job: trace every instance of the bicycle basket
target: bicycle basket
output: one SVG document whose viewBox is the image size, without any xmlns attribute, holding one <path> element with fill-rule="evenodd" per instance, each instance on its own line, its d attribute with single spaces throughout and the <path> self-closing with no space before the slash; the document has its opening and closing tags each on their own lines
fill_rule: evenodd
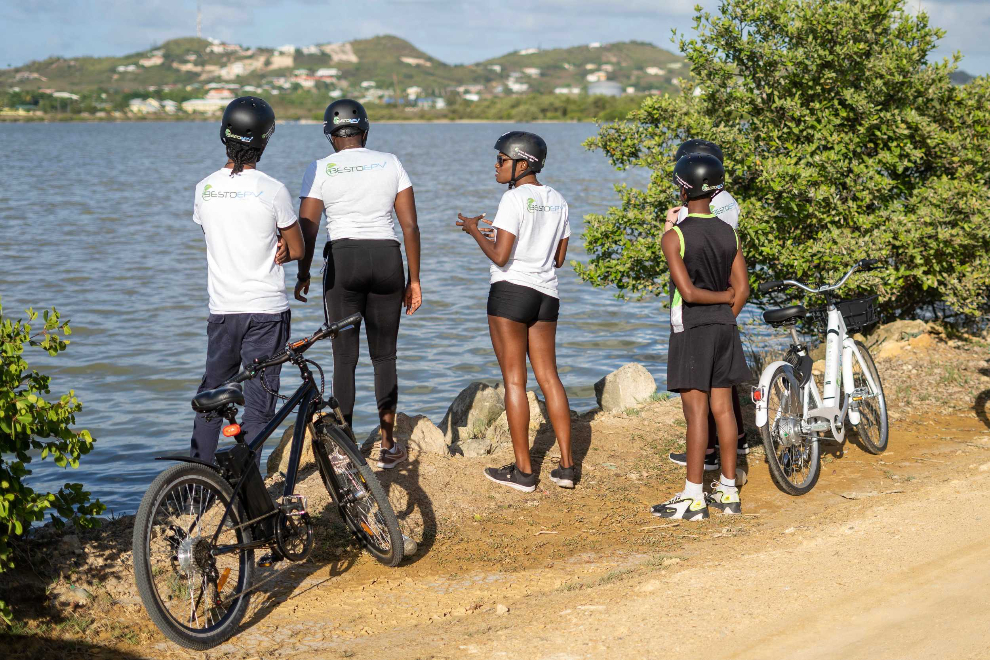
<svg viewBox="0 0 990 660">
<path fill-rule="evenodd" d="M 878 317 L 876 303 L 878 295 L 866 296 L 868 297 L 839 301 L 834 304 L 843 317 L 848 333 L 858 332 L 877 323 Z M 827 308 L 823 307 L 809 310 L 808 315 L 823 331 L 827 326 Z"/>
</svg>

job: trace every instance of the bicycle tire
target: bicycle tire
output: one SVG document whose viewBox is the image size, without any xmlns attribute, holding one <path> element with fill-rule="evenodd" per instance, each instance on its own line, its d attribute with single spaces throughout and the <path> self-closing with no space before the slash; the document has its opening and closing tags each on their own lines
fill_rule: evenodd
<svg viewBox="0 0 990 660">
<path fill-rule="evenodd" d="M 182 463 L 167 469 L 158 475 L 146 492 L 136 515 L 133 536 L 133 549 L 135 578 L 139 594 L 150 619 L 167 638 L 184 647 L 201 651 L 212 648 L 226 641 L 236 634 L 239 625 L 246 613 L 250 599 L 250 592 L 246 593 L 252 582 L 254 569 L 253 550 L 244 550 L 238 553 L 238 576 L 233 586 L 234 601 L 215 625 L 197 631 L 178 622 L 165 605 L 155 584 L 151 545 L 152 533 L 160 506 L 168 495 L 185 484 L 208 486 L 217 496 L 218 506 L 225 507 L 233 495 L 233 490 L 229 483 L 218 474 L 206 466 L 188 463 Z M 246 528 L 233 530 L 238 543 L 251 542 L 251 532 Z M 232 519 L 229 524 L 235 528 L 244 517 L 238 504 L 231 509 Z M 214 593 L 218 604 L 208 608 L 205 601 L 202 608 L 211 612 L 219 605 L 219 593 Z"/>
<path fill-rule="evenodd" d="M 773 417 L 772 402 L 772 394 L 783 391 L 791 401 L 787 404 L 791 415 L 801 416 L 802 407 L 799 392 L 790 392 L 789 382 L 786 378 L 783 365 L 774 371 L 766 391 L 768 411 L 767 423 L 759 428 L 771 477 L 775 484 L 784 492 L 795 497 L 805 494 L 814 488 L 820 475 L 820 446 L 817 438 L 803 438 L 801 446 L 802 455 L 805 449 L 805 443 L 811 443 L 807 447 L 808 457 L 801 456 L 802 462 L 808 465 L 808 475 L 799 483 L 794 483 L 790 478 L 791 464 L 784 465 L 775 439 L 779 437 L 778 420 Z M 785 455 L 792 456 L 793 452 L 787 448 Z M 777 387 L 781 382 L 788 387 Z"/>
<path fill-rule="evenodd" d="M 879 405 L 875 413 L 875 421 L 878 422 L 879 430 L 877 434 L 877 441 L 873 440 L 868 433 L 864 434 L 862 429 L 865 420 L 869 418 L 864 412 L 864 405 L 860 403 L 860 424 L 851 425 L 866 450 L 870 453 L 876 455 L 884 452 L 888 446 L 889 436 L 889 422 L 884 392 L 880 377 L 874 361 L 866 346 L 861 341 L 854 341 L 879 391 L 878 397 Z M 854 366 L 858 365 L 853 356 Z"/>
<path fill-rule="evenodd" d="M 362 546 L 379 562 L 388 567 L 396 567 L 404 557 L 404 543 L 397 518 L 382 486 L 361 453 L 345 431 L 336 425 L 320 422 L 318 426 L 310 425 L 314 455 L 324 484 L 337 507 L 342 518 Z M 369 495 L 376 507 L 370 516 L 359 514 L 360 509 L 355 503 L 355 495 L 364 503 Z M 344 465 L 339 466 L 345 471 L 335 469 L 333 460 L 343 465 L 344 459 L 355 470 L 355 474 L 348 474 Z M 371 523 L 379 532 L 373 531 Z"/>
</svg>

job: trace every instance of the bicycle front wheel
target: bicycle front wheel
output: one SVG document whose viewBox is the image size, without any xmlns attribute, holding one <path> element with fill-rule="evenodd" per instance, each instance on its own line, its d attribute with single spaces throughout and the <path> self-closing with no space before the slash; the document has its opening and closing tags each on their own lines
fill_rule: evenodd
<svg viewBox="0 0 990 660">
<path fill-rule="evenodd" d="M 760 430 L 772 479 L 782 491 L 791 495 L 801 495 L 810 491 L 817 482 L 820 472 L 820 450 L 818 438 L 812 435 L 801 434 L 800 427 L 803 411 L 800 389 L 788 379 L 783 366 L 775 370 L 766 393 L 768 421 Z"/>
<path fill-rule="evenodd" d="M 233 495 L 231 486 L 219 475 L 204 465 L 182 463 L 166 470 L 157 477 L 146 492 L 135 518 L 133 545 L 135 577 L 140 596 L 153 623 L 173 642 L 191 649 L 204 650 L 217 646 L 233 636 L 248 607 L 250 596 L 247 590 L 251 583 L 254 567 L 253 550 L 242 550 L 230 553 L 215 553 L 217 546 L 246 544 L 251 541 L 250 530 L 238 528 L 244 517 L 236 504 L 220 527 L 224 512 Z"/>
<path fill-rule="evenodd" d="M 880 454 L 887 448 L 889 432 L 887 409 L 881 380 L 874 361 L 867 348 L 859 341 L 855 342 L 861 361 L 854 353 L 852 357 L 853 385 L 851 406 L 856 406 L 859 413 L 859 422 L 852 426 L 865 449 L 872 454 Z M 865 375 L 869 373 L 869 381 Z M 874 386 L 869 385 L 871 379 Z"/>
<path fill-rule="evenodd" d="M 322 421 L 311 427 L 314 453 L 321 476 L 343 519 L 359 541 L 378 562 L 390 567 L 395 567 L 401 562 L 404 552 L 403 538 L 396 516 L 382 486 L 365 460 L 346 432 L 338 426 Z"/>
</svg>

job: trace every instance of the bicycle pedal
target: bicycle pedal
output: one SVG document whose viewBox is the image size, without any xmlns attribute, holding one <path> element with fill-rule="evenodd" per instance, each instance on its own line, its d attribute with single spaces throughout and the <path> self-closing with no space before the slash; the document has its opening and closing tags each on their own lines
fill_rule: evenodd
<svg viewBox="0 0 990 660">
<path fill-rule="evenodd" d="M 284 495 L 280 504 L 281 511 L 288 516 L 299 516 L 307 514 L 307 498 L 301 494 Z"/>
</svg>

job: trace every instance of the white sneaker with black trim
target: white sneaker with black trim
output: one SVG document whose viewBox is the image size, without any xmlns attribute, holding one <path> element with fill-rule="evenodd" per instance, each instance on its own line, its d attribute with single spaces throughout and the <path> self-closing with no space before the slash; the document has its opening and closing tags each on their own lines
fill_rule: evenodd
<svg viewBox="0 0 990 660">
<path fill-rule="evenodd" d="M 688 497 L 683 493 L 678 493 L 671 499 L 663 503 L 655 505 L 651 508 L 651 513 L 655 516 L 667 519 L 681 519 L 691 521 L 696 521 L 708 519 L 709 515 L 706 498 L 703 496 L 699 498 Z"/>
<path fill-rule="evenodd" d="M 712 490 L 711 494 L 707 496 L 708 504 L 717 509 L 722 513 L 728 515 L 736 515 L 741 514 L 741 505 L 738 488 L 726 486 L 719 481 L 714 481 L 712 484 Z"/>
</svg>

